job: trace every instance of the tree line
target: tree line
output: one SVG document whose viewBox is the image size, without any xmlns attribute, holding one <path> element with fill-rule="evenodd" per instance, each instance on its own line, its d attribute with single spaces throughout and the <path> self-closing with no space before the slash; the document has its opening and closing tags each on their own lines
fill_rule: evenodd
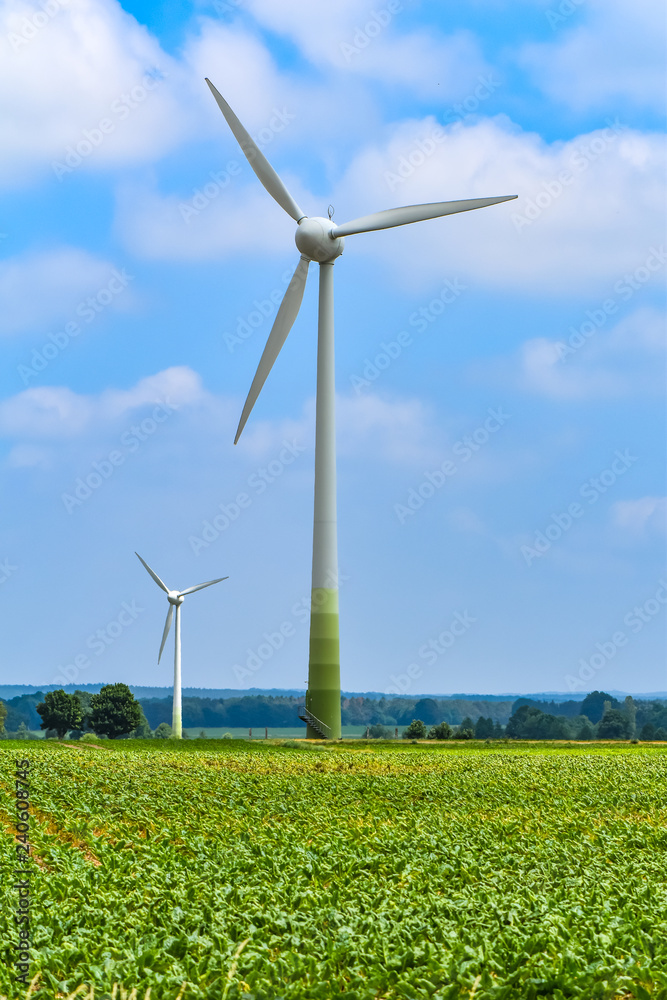
<svg viewBox="0 0 667 1000">
<path fill-rule="evenodd" d="M 514 703 L 455 700 L 342 698 L 342 725 L 366 725 L 366 735 L 371 738 L 388 738 L 396 734 L 399 726 L 406 726 L 402 734 L 405 738 L 548 739 L 618 739 L 667 740 L 667 701 L 634 699 L 628 695 L 622 703 L 605 692 L 593 691 L 583 701 L 558 703 L 519 697 Z M 76 739 L 89 731 L 108 738 L 166 736 L 171 734 L 172 699 L 136 699 L 125 684 L 105 685 L 97 695 L 79 689 L 71 695 L 62 690 L 20 696 L 5 703 L 0 700 L 0 735 L 25 734 L 40 727 L 49 735 L 73 734 Z M 183 698 L 183 723 L 189 728 L 252 727 L 294 727 L 300 699 L 292 696 L 259 696 L 223 699 Z M 478 710 L 483 706 L 495 709 L 487 717 Z M 461 715 L 462 706 L 471 706 L 469 714 Z"/>
<path fill-rule="evenodd" d="M 415 718 L 420 718 L 429 726 L 445 721 L 452 726 L 458 726 L 466 716 L 475 720 L 481 715 L 505 725 L 510 717 L 513 702 L 457 699 L 411 698 L 372 698 L 359 696 L 341 699 L 342 725 L 398 727 L 407 725 Z M 240 695 L 228 698 L 183 697 L 183 725 L 188 728 L 291 727 L 299 724 L 297 710 L 303 699 L 295 696 Z M 39 729 L 42 722 L 36 707 L 46 697 L 40 690 L 34 694 L 17 696 L 6 702 L 7 712 L 6 728 L 10 731 L 17 731 L 22 722 L 29 730 Z M 172 717 L 172 698 L 139 697 L 138 701 L 150 726 L 155 729 L 162 723 L 170 724 Z M 74 693 L 85 705 L 91 696 L 90 692 L 79 690 Z"/>
<path fill-rule="evenodd" d="M 639 739 L 643 741 L 667 740 L 667 703 L 660 700 L 636 700 L 627 695 L 623 703 L 605 692 L 593 691 L 582 701 L 567 704 L 577 704 L 578 714 L 555 714 L 542 709 L 558 707 L 557 703 L 538 702 L 531 699 L 517 699 L 513 706 L 514 710 L 505 728 L 480 716 L 474 724 L 471 718 L 464 719 L 455 733 L 445 722 L 428 730 L 421 719 L 414 719 L 402 736 L 409 738 L 453 738 L 550 740 Z"/>
</svg>

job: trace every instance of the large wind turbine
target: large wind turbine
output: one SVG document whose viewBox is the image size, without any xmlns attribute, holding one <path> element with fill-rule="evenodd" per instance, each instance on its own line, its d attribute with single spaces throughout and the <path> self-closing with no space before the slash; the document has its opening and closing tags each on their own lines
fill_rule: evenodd
<svg viewBox="0 0 667 1000">
<path fill-rule="evenodd" d="M 180 610 L 185 596 L 228 579 L 229 577 L 220 578 L 191 587 L 181 591 L 171 591 L 142 558 L 135 552 L 138 558 L 153 579 L 163 591 L 167 594 L 169 605 L 158 658 L 159 663 L 170 629 L 175 607 L 175 644 L 174 667 L 173 702 L 172 731 L 177 738 L 182 738 L 182 709 L 181 686 L 181 649 Z"/>
<path fill-rule="evenodd" d="M 210 81 L 205 80 L 255 174 L 271 196 L 297 224 L 295 240 L 301 257 L 279 309 L 244 406 L 235 438 L 237 442 L 266 379 L 298 314 L 303 298 L 309 262 L 320 263 L 316 412 L 314 529 L 308 688 L 305 707 L 299 715 L 308 723 L 307 738 L 337 738 L 341 736 L 336 494 L 333 263 L 342 254 L 345 236 L 386 229 L 489 206 L 513 199 L 517 195 L 426 204 L 391 209 L 362 217 L 340 226 L 322 217 L 307 217 L 227 103 Z"/>
</svg>

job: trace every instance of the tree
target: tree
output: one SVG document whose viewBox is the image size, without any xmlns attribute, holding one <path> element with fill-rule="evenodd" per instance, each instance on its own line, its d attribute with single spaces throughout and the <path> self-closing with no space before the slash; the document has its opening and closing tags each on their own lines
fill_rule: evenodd
<svg viewBox="0 0 667 1000">
<path fill-rule="evenodd" d="M 646 723 L 642 728 L 639 736 L 640 740 L 645 741 L 651 741 L 655 740 L 656 732 L 656 727 L 651 723 Z"/>
<path fill-rule="evenodd" d="M 663 728 L 664 727 L 660 727 L 656 730 L 655 737 L 654 737 L 656 741 L 667 741 L 667 729 Z"/>
<path fill-rule="evenodd" d="M 424 722 L 418 719 L 414 719 L 404 731 L 402 735 L 404 739 L 422 739 L 427 737 L 427 731 Z"/>
<path fill-rule="evenodd" d="M 140 705 L 140 720 L 137 726 L 130 735 L 130 738 L 137 739 L 149 739 L 153 737 L 153 733 Z"/>
<path fill-rule="evenodd" d="M 592 741 L 595 737 L 595 732 L 589 720 L 587 718 L 581 725 L 575 738 L 580 741 Z"/>
<path fill-rule="evenodd" d="M 153 733 L 146 719 L 144 718 L 130 735 L 134 739 L 149 739 L 153 737 Z"/>
<path fill-rule="evenodd" d="M 40 728 L 46 730 L 55 730 L 59 739 L 63 739 L 68 730 L 81 728 L 83 721 L 83 715 L 78 697 L 66 693 L 62 688 L 45 694 L 44 701 L 37 705 L 36 710 L 42 719 Z"/>
<path fill-rule="evenodd" d="M 156 729 L 154 733 L 154 738 L 159 739 L 167 739 L 172 736 L 172 727 L 168 723 L 162 722 Z"/>
<path fill-rule="evenodd" d="M 438 720 L 442 718 L 441 712 L 437 701 L 430 698 L 419 699 L 415 705 L 413 710 L 417 718 L 423 720 L 425 724 L 437 724 Z"/>
<path fill-rule="evenodd" d="M 374 724 L 369 727 L 368 732 L 368 737 L 375 739 L 388 739 L 392 737 L 392 733 L 390 729 L 380 724 Z"/>
<path fill-rule="evenodd" d="M 624 700 L 624 713 L 628 719 L 629 725 L 629 734 L 631 738 L 636 736 L 636 725 L 637 707 L 634 702 L 632 696 L 627 696 Z"/>
<path fill-rule="evenodd" d="M 566 719 L 543 712 L 535 706 L 523 704 L 510 719 L 506 728 L 506 735 L 511 738 L 522 739 L 548 740 L 553 739 L 569 739 L 569 733 Z"/>
<path fill-rule="evenodd" d="M 587 716 L 592 723 L 595 724 L 600 721 L 604 713 L 604 703 L 609 700 L 612 708 L 616 708 L 619 704 L 617 700 L 607 693 L 596 690 L 588 694 L 581 704 L 580 713 Z"/>
<path fill-rule="evenodd" d="M 4 727 L 5 721 L 7 714 L 7 710 L 6 706 L 3 701 L 0 701 L 0 735 L 4 734 Z"/>
<path fill-rule="evenodd" d="M 451 738 L 452 734 L 452 730 L 449 724 L 444 721 L 436 725 L 432 726 L 427 735 L 427 739 L 432 739 L 443 740 Z"/>
<path fill-rule="evenodd" d="M 453 735 L 453 739 L 464 740 L 474 739 L 475 737 L 474 729 L 467 727 L 465 728 L 461 725 Z"/>
<path fill-rule="evenodd" d="M 104 686 L 99 693 L 91 696 L 90 724 L 95 733 L 99 735 L 105 735 L 112 739 L 121 736 L 125 736 L 135 730 L 141 720 L 141 707 L 135 699 L 128 686 L 122 683 Z"/>
<path fill-rule="evenodd" d="M 630 736 L 630 723 L 626 715 L 619 710 L 609 708 L 602 718 L 598 726 L 598 739 L 628 739 Z"/>
<path fill-rule="evenodd" d="M 27 727 L 24 722 L 21 722 L 18 728 L 16 735 L 16 739 L 29 739 L 29 732 Z"/>
<path fill-rule="evenodd" d="M 92 692 L 77 689 L 74 693 L 74 695 L 79 701 L 81 705 L 83 716 L 83 720 L 82 729 L 89 728 L 90 722 Z"/>
<path fill-rule="evenodd" d="M 489 739 L 494 737 L 494 723 L 490 716 L 487 720 L 484 716 L 480 716 L 475 724 L 474 730 L 476 739 Z"/>
<path fill-rule="evenodd" d="M 471 716 L 465 716 L 461 721 L 459 728 L 460 730 L 469 729 L 474 733 L 475 729 L 475 725 L 470 717 Z"/>
</svg>

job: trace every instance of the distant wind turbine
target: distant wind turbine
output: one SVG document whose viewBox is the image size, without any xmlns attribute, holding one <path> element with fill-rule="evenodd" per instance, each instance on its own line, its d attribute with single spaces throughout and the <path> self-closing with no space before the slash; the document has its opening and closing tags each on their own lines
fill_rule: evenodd
<svg viewBox="0 0 667 1000">
<path fill-rule="evenodd" d="M 181 591 L 170 590 L 142 558 L 139 554 L 134 552 L 152 578 L 167 595 L 169 606 L 158 657 L 159 664 L 170 629 L 175 607 L 175 641 L 172 730 L 175 737 L 182 738 L 182 709 L 181 686 L 181 650 L 180 609 L 185 596 L 228 579 L 228 576 L 200 584 Z"/>
<path fill-rule="evenodd" d="M 322 217 L 307 217 L 225 100 L 207 77 L 206 82 L 251 167 L 269 194 L 298 225 L 295 239 L 301 258 L 279 309 L 244 406 L 235 438 L 237 442 L 268 375 L 298 314 L 303 298 L 309 264 L 312 260 L 320 265 L 316 413 L 314 532 L 308 689 L 300 717 L 307 722 L 307 738 L 340 738 L 341 731 L 336 491 L 333 263 L 342 253 L 346 236 L 386 229 L 489 206 L 514 199 L 516 195 L 425 204 L 392 209 L 367 215 L 340 226 Z"/>
</svg>

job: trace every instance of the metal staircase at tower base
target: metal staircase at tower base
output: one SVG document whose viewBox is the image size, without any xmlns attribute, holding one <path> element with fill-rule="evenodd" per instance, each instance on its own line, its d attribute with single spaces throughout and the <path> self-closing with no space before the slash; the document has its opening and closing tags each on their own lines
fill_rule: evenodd
<svg viewBox="0 0 667 1000">
<path fill-rule="evenodd" d="M 317 718 L 304 706 L 300 706 L 298 710 L 298 716 L 320 735 L 321 738 L 326 739 L 331 739 L 331 730 L 327 725 Z"/>
</svg>

